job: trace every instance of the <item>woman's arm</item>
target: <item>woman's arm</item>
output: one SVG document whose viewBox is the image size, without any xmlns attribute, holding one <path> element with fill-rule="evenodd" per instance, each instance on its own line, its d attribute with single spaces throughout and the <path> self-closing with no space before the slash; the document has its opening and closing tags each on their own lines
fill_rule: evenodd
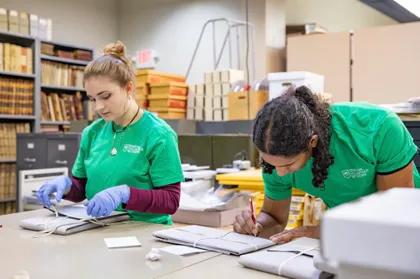
<svg viewBox="0 0 420 279">
<path fill-rule="evenodd" d="M 396 187 L 407 187 L 412 188 L 414 187 L 413 170 L 414 164 L 412 160 L 408 165 L 401 169 L 396 171 L 389 174 L 380 174 L 380 173 L 376 175 L 376 182 L 378 191 L 384 191 L 391 188 Z"/>
<path fill-rule="evenodd" d="M 150 190 L 140 189 L 134 187 L 130 187 L 130 197 L 126 205 L 125 209 L 138 211 L 143 212 L 166 214 L 174 214 L 177 210 L 179 206 L 180 194 L 180 183 L 175 183 L 164 186 Z"/>
<path fill-rule="evenodd" d="M 257 223 L 262 226 L 259 236 L 267 238 L 284 230 L 287 224 L 291 199 L 279 200 L 273 200 L 265 196 L 263 207 L 260 213 L 257 217 Z"/>
<path fill-rule="evenodd" d="M 65 193 L 66 194 L 62 197 L 66 200 L 69 200 L 73 202 L 80 202 L 84 200 L 86 198 L 85 193 L 85 189 L 87 181 L 87 179 L 85 178 L 79 178 L 74 176 L 70 176 L 70 178 L 72 182 L 69 192 Z"/>
</svg>

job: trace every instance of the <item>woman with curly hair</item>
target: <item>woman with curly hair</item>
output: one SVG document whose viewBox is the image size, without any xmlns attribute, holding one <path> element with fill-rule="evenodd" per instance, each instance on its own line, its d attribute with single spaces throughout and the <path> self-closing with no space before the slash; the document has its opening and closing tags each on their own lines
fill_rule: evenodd
<svg viewBox="0 0 420 279">
<path fill-rule="evenodd" d="M 270 101 L 257 114 L 253 129 L 253 141 L 260 153 L 262 161 L 263 177 L 265 188 L 265 197 L 263 207 L 255 222 L 252 221 L 251 212 L 248 210 L 237 216 L 234 226 L 236 232 L 270 237 L 274 242 L 283 243 L 302 236 L 319 238 L 319 227 L 301 227 L 284 232 L 288 219 L 292 186 L 300 189 L 312 195 L 322 198 L 328 207 L 333 207 L 379 191 L 383 191 L 393 187 L 414 187 L 420 185 L 420 178 L 412 160 L 417 152 L 417 147 L 408 131 L 396 114 L 383 108 L 365 103 L 339 103 L 331 105 L 323 101 L 308 88 L 303 86 L 296 88 L 291 88 L 281 96 Z"/>
</svg>

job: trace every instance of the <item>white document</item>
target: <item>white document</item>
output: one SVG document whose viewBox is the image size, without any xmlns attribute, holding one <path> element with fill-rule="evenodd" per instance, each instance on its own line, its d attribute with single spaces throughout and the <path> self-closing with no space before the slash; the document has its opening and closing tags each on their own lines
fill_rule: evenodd
<svg viewBox="0 0 420 279">
<path fill-rule="evenodd" d="M 196 254 L 206 252 L 206 250 L 197 248 L 179 245 L 170 245 L 172 246 L 168 246 L 158 249 L 161 251 L 176 255 L 180 256 L 184 256 Z"/>
<path fill-rule="evenodd" d="M 139 247 L 142 245 L 141 244 L 135 236 L 130 236 L 126 237 L 106 238 L 104 238 L 104 241 L 107 247 L 110 248 L 124 248 L 135 247 Z"/>
</svg>

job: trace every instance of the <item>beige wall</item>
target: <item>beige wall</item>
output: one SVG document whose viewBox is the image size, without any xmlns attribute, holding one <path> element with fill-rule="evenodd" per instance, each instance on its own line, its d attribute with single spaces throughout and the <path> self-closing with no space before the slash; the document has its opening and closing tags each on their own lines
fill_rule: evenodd
<svg viewBox="0 0 420 279">
<path fill-rule="evenodd" d="M 365 27 L 394 24 L 398 22 L 357 0 L 288 0 L 286 3 L 286 24 L 297 24 L 315 22 L 332 32 L 347 31 L 358 28 Z"/>
<path fill-rule="evenodd" d="M 53 23 L 52 30 L 52 36 L 54 41 L 72 44 L 96 49 L 101 48 L 107 43 L 117 39 L 118 18 L 119 18 L 117 2 L 114 0 L 50 0 L 0 0 L 0 7 L 24 12 L 33 13 L 42 17 L 51 18 Z"/>
</svg>

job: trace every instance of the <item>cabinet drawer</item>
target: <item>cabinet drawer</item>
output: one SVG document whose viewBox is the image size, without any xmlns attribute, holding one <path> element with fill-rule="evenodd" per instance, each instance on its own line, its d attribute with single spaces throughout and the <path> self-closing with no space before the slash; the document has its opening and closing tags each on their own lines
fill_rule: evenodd
<svg viewBox="0 0 420 279">
<path fill-rule="evenodd" d="M 55 138 L 53 139 L 47 139 L 47 167 L 67 167 L 71 169 L 77 155 L 79 146 L 79 142 L 77 138 L 65 139 L 67 138 Z"/>
<path fill-rule="evenodd" d="M 46 168 L 46 152 L 47 148 L 45 139 L 37 136 L 29 135 L 18 135 L 17 140 L 17 168 L 21 170 L 26 169 L 31 169 Z"/>
</svg>

